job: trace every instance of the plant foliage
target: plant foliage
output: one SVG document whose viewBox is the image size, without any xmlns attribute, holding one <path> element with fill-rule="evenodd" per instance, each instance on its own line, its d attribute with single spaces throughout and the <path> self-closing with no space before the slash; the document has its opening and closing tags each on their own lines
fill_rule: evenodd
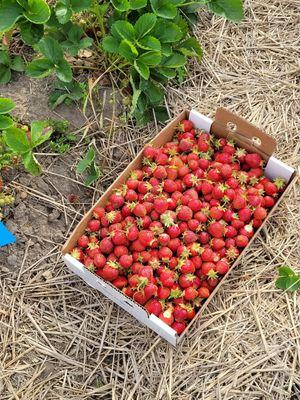
<svg viewBox="0 0 300 400">
<path fill-rule="evenodd" d="M 106 54 L 106 64 L 116 64 L 116 69 L 122 71 L 122 75 L 128 76 L 127 84 L 131 87 L 132 99 L 130 114 L 139 124 L 144 124 L 155 116 L 160 122 L 168 117 L 163 106 L 166 86 L 171 79 L 181 83 L 186 75 L 186 65 L 190 57 L 202 58 L 202 47 L 193 35 L 192 28 L 197 19 L 198 9 L 205 8 L 236 23 L 243 18 L 242 0 L 112 0 L 100 3 L 94 0 L 58 0 L 49 3 L 44 0 L 0 0 L 0 34 L 6 34 L 18 29 L 24 42 L 33 47 L 38 54 L 27 66 L 26 73 L 35 78 L 42 78 L 54 73 L 58 80 L 54 93 L 49 100 L 53 107 L 61 103 L 82 99 L 84 90 L 73 79 L 72 68 L 65 56 L 77 57 L 79 51 L 93 46 Z M 23 66 L 20 59 L 10 59 L 7 53 L 0 53 L 0 82 L 8 82 L 11 75 L 10 69 L 22 70 Z M 97 37 L 94 43 L 79 24 L 78 14 L 84 12 L 85 26 L 102 38 L 100 47 Z"/>
</svg>

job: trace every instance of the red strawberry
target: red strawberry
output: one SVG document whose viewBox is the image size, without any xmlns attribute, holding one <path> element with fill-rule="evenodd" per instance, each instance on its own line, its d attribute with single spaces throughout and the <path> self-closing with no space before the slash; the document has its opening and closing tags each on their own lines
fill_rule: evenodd
<svg viewBox="0 0 300 400">
<path fill-rule="evenodd" d="M 194 282 L 195 282 L 196 276 L 192 274 L 184 274 L 179 277 L 179 283 L 182 288 L 186 288 L 192 286 L 193 286 Z"/>
<path fill-rule="evenodd" d="M 147 299 L 143 290 L 139 291 L 134 292 L 133 297 L 134 300 L 141 305 L 144 305 L 146 303 Z"/>
<path fill-rule="evenodd" d="M 83 253 L 82 249 L 81 249 L 77 247 L 76 247 L 70 252 L 71 256 L 79 261 L 83 261 L 84 257 L 84 253 Z"/>
<path fill-rule="evenodd" d="M 191 301 L 195 299 L 198 295 L 198 291 L 193 287 L 189 287 L 184 290 L 184 297 L 187 301 Z"/>
<path fill-rule="evenodd" d="M 248 153 L 250 154 L 246 154 L 245 158 L 245 162 L 252 168 L 258 168 L 260 167 L 262 163 L 262 159 L 260 155 L 256 153 Z"/>
<path fill-rule="evenodd" d="M 159 316 L 162 312 L 163 311 L 162 306 L 159 300 L 155 299 L 149 299 L 145 305 L 145 309 L 151 314 L 155 314 L 153 315 Z"/>
<path fill-rule="evenodd" d="M 170 308 L 169 308 L 163 312 L 159 314 L 159 318 L 168 325 L 172 325 L 174 321 L 173 310 Z"/>
<path fill-rule="evenodd" d="M 262 220 L 266 218 L 267 214 L 267 212 L 265 208 L 261 207 L 257 207 L 254 211 L 254 218 L 260 220 Z"/>
<path fill-rule="evenodd" d="M 94 258 L 93 260 L 95 267 L 99 268 L 103 268 L 104 267 L 106 263 L 106 259 L 104 255 L 100 253 L 97 253 Z"/>
<path fill-rule="evenodd" d="M 78 246 L 85 248 L 88 247 L 90 240 L 88 236 L 87 235 L 83 235 L 81 236 L 80 236 L 77 242 Z"/>
<path fill-rule="evenodd" d="M 93 219 L 88 222 L 87 227 L 89 231 L 94 232 L 98 231 L 100 228 L 101 223 L 100 222 L 98 219 Z"/>
<path fill-rule="evenodd" d="M 105 238 L 101 240 L 99 244 L 99 248 L 101 252 L 102 253 L 106 254 L 110 254 L 113 250 L 113 246 L 114 247 L 112 242 L 111 239 L 107 238 Z"/>
<path fill-rule="evenodd" d="M 159 151 L 159 150 L 155 148 L 151 145 L 146 145 L 143 151 L 144 158 L 145 157 L 153 160 L 157 155 Z"/>
<path fill-rule="evenodd" d="M 93 216 L 98 219 L 102 219 L 100 218 L 104 217 L 105 213 L 105 209 L 104 208 L 100 206 L 96 206 L 93 210 Z"/>
<path fill-rule="evenodd" d="M 138 237 L 139 241 L 145 246 L 150 246 L 151 244 L 154 240 L 154 235 L 152 231 L 150 230 L 141 230 Z"/>
<path fill-rule="evenodd" d="M 229 266 L 228 262 L 224 260 L 217 261 L 215 269 L 217 273 L 221 275 L 225 275 L 228 271 L 229 270 Z"/>
<path fill-rule="evenodd" d="M 134 215 L 136 215 L 138 217 L 144 217 L 147 213 L 147 211 L 144 205 L 142 204 L 138 204 L 134 207 L 133 211 Z"/>
<path fill-rule="evenodd" d="M 118 264 L 110 261 L 108 263 L 107 262 L 103 268 L 99 270 L 99 275 L 104 279 L 109 281 L 113 281 L 114 280 L 118 277 L 119 273 L 119 268 Z"/>
<path fill-rule="evenodd" d="M 210 294 L 210 293 L 209 289 L 203 286 L 201 286 L 198 290 L 198 294 L 200 298 L 208 298 Z"/>
<path fill-rule="evenodd" d="M 133 262 L 133 257 L 134 256 L 125 254 L 120 257 L 119 262 L 122 268 L 123 268 L 127 269 L 131 267 Z"/>
<path fill-rule="evenodd" d="M 252 213 L 250 209 L 246 207 L 244 208 L 243 208 L 238 211 L 238 215 L 241 221 L 246 222 L 250 221 Z"/>
<path fill-rule="evenodd" d="M 121 194 L 115 193 L 111 195 L 110 200 L 111 203 L 114 209 L 116 209 L 122 207 L 125 201 L 123 196 Z"/>
<path fill-rule="evenodd" d="M 160 276 L 160 280 L 163 285 L 163 286 L 168 287 L 172 287 L 174 284 L 176 279 L 176 275 L 174 271 L 172 270 L 165 269 L 161 274 Z"/>
<path fill-rule="evenodd" d="M 187 310 L 182 306 L 184 305 L 176 305 L 173 312 L 174 317 L 177 322 L 184 322 L 187 318 Z"/>
<path fill-rule="evenodd" d="M 249 241 L 248 237 L 243 235 L 238 235 L 236 238 L 236 245 L 239 247 L 246 247 L 248 245 Z"/>
<path fill-rule="evenodd" d="M 193 123 L 189 120 L 182 120 L 179 125 L 179 130 L 183 132 L 187 132 L 192 130 L 193 128 Z"/>
<path fill-rule="evenodd" d="M 167 247 L 161 247 L 159 251 L 159 256 L 163 261 L 167 261 L 171 258 L 173 254 L 171 250 Z"/>
<path fill-rule="evenodd" d="M 175 321 L 171 326 L 177 333 L 179 335 L 184 331 L 186 327 L 186 323 L 182 322 Z"/>
<path fill-rule="evenodd" d="M 124 288 L 127 284 L 128 282 L 126 278 L 127 277 L 122 276 L 118 276 L 117 278 L 112 281 L 112 284 L 118 288 L 120 289 Z"/>
<path fill-rule="evenodd" d="M 187 221 L 191 219 L 193 215 L 193 213 L 191 209 L 189 207 L 185 206 L 181 206 L 178 211 L 177 213 L 177 217 L 181 220 L 183 221 Z"/>
<path fill-rule="evenodd" d="M 209 225 L 208 230 L 208 231 L 213 237 L 217 238 L 221 238 L 223 236 L 224 232 L 224 226 L 219 222 L 213 222 Z"/>
<path fill-rule="evenodd" d="M 158 288 L 157 294 L 158 298 L 163 300 L 168 298 L 170 295 L 170 288 L 168 287 L 161 286 L 159 287 Z"/>
</svg>

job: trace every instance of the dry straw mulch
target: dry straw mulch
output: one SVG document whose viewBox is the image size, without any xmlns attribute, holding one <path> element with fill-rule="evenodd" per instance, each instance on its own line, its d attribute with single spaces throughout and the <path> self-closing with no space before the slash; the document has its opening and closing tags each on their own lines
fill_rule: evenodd
<svg viewBox="0 0 300 400">
<path fill-rule="evenodd" d="M 3 274 L 0 284 L 0 400 L 17 399 L 31 400 L 46 399 L 76 400 L 91 399 L 140 400 L 211 400 L 220 399 L 271 400 L 300 399 L 300 295 L 283 293 L 274 288 L 277 267 L 283 264 L 299 269 L 300 194 L 299 187 L 295 186 L 227 281 L 210 304 L 204 316 L 199 320 L 183 343 L 175 350 L 127 314 L 66 270 L 61 261 L 58 246 L 53 246 L 41 259 L 28 262 L 35 248 L 27 247 L 17 274 Z M 276 137 L 278 144 L 277 156 L 294 167 L 298 166 L 300 141 L 299 90 L 299 11 L 296 0 L 267 1 L 246 2 L 246 20 L 238 26 L 205 13 L 201 14 L 196 33 L 204 47 L 203 63 L 193 62 L 190 66 L 188 78 L 180 87 L 169 89 L 168 105 L 172 115 L 190 105 L 212 116 L 217 106 L 222 105 L 248 119 Z M 107 163 L 106 173 L 94 193 L 95 200 L 103 188 L 128 163 L 148 134 L 145 130 L 138 132 L 128 127 L 122 129 L 122 135 L 112 130 L 109 136 L 96 132 L 100 153 Z M 78 215 L 73 207 L 53 202 L 52 206 L 64 211 L 71 230 Z"/>
</svg>

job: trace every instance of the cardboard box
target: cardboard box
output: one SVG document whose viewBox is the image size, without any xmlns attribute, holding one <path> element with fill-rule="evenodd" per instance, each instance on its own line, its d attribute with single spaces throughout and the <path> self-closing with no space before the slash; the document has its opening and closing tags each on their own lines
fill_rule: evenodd
<svg viewBox="0 0 300 400">
<path fill-rule="evenodd" d="M 285 179 L 288 184 L 285 191 L 270 212 L 261 227 L 256 231 L 247 248 L 259 233 L 260 230 L 271 216 L 286 192 L 291 186 L 296 178 L 295 170 L 272 156 L 276 146 L 276 140 L 241 118 L 222 108 L 218 108 L 214 121 L 194 110 L 182 112 L 154 137 L 151 142 L 155 147 L 159 147 L 172 140 L 174 132 L 179 122 L 184 118 L 189 119 L 193 122 L 195 127 L 212 133 L 218 137 L 232 137 L 240 147 L 250 151 L 259 153 L 266 162 L 265 175 L 270 178 L 281 177 Z M 114 190 L 120 187 L 130 175 L 131 170 L 138 168 L 141 164 L 143 150 L 137 156 L 106 191 L 79 223 L 64 246 L 62 251 L 64 260 L 69 269 L 83 279 L 86 283 L 102 293 L 111 300 L 127 311 L 142 323 L 150 328 L 170 343 L 175 346 L 181 341 L 191 326 L 207 306 L 240 259 L 242 252 L 210 296 L 204 303 L 186 329 L 180 336 L 170 327 L 153 314 L 149 314 L 146 310 L 132 299 L 126 296 L 109 282 L 105 281 L 97 275 L 86 269 L 82 263 L 72 257 L 69 253 L 76 245 L 77 239 L 83 234 L 95 206 L 104 205 Z"/>
</svg>

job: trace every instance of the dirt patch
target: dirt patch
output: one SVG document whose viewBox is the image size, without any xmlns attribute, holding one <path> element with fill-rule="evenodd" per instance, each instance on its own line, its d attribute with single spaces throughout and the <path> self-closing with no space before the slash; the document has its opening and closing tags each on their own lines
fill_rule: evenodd
<svg viewBox="0 0 300 400">
<path fill-rule="evenodd" d="M 29 123 L 33 120 L 42 120 L 50 118 L 57 119 L 68 120 L 72 129 L 78 129 L 85 125 L 94 113 L 89 105 L 84 115 L 79 106 L 75 104 L 67 105 L 62 104 L 55 109 L 50 108 L 48 102 L 49 93 L 51 92 L 53 83 L 53 78 L 41 79 L 37 79 L 31 78 L 23 74 L 14 74 L 13 79 L 9 84 L 0 86 L 0 93 L 1 97 L 7 97 L 13 99 L 17 106 L 13 113 L 18 118 L 23 122 Z M 97 114 L 100 120 L 104 116 L 106 120 L 111 120 L 114 115 L 119 115 L 122 110 L 120 93 L 110 87 L 101 87 L 97 86 L 94 94 L 95 106 L 97 110 Z"/>
</svg>

